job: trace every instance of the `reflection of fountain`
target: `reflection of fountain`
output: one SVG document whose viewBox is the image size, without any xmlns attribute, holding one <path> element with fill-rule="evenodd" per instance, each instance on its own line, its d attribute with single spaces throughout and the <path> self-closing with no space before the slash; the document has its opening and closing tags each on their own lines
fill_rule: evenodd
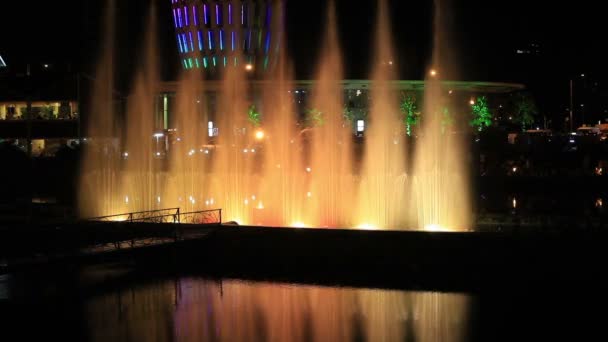
<svg viewBox="0 0 608 342">
<path fill-rule="evenodd" d="M 221 207 L 227 221 L 259 225 L 378 228 L 413 227 L 431 230 L 468 228 L 469 221 L 466 179 L 460 140 L 453 135 L 440 133 L 438 116 L 445 100 L 438 79 L 453 69 L 443 63 L 441 30 L 437 24 L 433 64 L 440 71 L 427 81 L 424 126 L 413 158 L 406 155 L 407 143 L 391 78 L 396 75 L 387 0 L 379 1 L 376 55 L 372 76 L 371 104 L 361 167 L 354 168 L 352 124 L 343 119 L 342 61 L 333 2 L 329 6 L 325 41 L 318 64 L 317 75 L 307 106 L 315 116 L 310 128 L 302 129 L 292 94 L 294 87 L 291 64 L 284 48 L 283 1 L 272 2 L 264 12 L 265 34 L 258 35 L 256 50 L 265 47 L 265 62 L 259 63 L 240 39 L 249 29 L 235 25 L 220 29 L 212 25 L 202 30 L 219 41 L 221 54 L 199 42 L 192 25 L 204 25 L 194 20 L 179 24 L 180 48 L 189 45 L 186 68 L 181 75 L 170 116 L 161 126 L 149 117 L 154 108 L 158 70 L 157 51 L 154 39 L 156 24 L 151 20 L 142 59 L 144 63 L 136 75 L 124 125 L 117 124 L 110 104 L 113 67 L 113 16 L 107 18 L 107 41 L 98 69 L 98 82 L 88 130 L 92 140 L 101 145 L 110 137 L 122 137 L 123 145 L 103 154 L 86 150 L 81 189 L 81 213 L 85 216 L 99 216 L 121 212 L 177 207 L 190 211 Z M 203 10 L 218 11 L 225 7 L 224 17 L 237 15 L 230 2 L 215 7 L 196 0 L 189 8 L 180 7 L 182 16 L 195 14 L 199 4 Z M 261 111 L 261 128 L 256 120 L 247 123 L 247 112 Z M 249 79 L 261 74 L 266 78 L 255 87 Z M 170 146 L 167 156 L 157 148 L 164 142 Z M 214 65 L 213 73 L 198 73 L 191 69 L 205 69 Z M 157 141 L 150 139 L 156 131 Z M 173 131 L 158 132 L 171 127 Z M 210 81 L 208 75 L 220 81 Z M 262 66 L 265 72 L 254 69 Z"/>
<path fill-rule="evenodd" d="M 87 303 L 86 312 L 93 339 L 122 341 L 135 337 L 141 340 L 153 340 L 160 337 L 172 336 L 178 341 L 401 341 L 407 340 L 426 341 L 462 341 L 467 340 L 469 296 L 459 294 L 323 287 L 264 283 L 249 283 L 238 281 L 223 281 L 218 282 L 194 279 L 181 279 L 174 282 L 165 282 L 139 287 L 128 292 L 101 296 Z"/>
</svg>

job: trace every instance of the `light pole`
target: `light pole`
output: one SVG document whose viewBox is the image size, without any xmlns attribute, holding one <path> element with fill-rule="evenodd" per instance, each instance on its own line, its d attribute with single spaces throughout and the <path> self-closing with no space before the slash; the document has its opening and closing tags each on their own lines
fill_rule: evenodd
<svg viewBox="0 0 608 342">
<path fill-rule="evenodd" d="M 570 82 L 570 122 L 570 132 L 574 131 L 573 130 L 573 79 L 571 79 Z"/>
</svg>

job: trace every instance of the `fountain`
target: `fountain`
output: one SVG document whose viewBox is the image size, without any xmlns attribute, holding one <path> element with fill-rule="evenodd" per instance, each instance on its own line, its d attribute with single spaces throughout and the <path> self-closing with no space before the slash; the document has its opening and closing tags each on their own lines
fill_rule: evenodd
<svg viewBox="0 0 608 342">
<path fill-rule="evenodd" d="M 174 0 L 172 7 L 183 67 L 174 98 L 171 115 L 160 124 L 151 118 L 158 92 L 158 71 L 155 12 L 151 11 L 142 59 L 144 63 L 136 75 L 124 120 L 118 120 L 111 105 L 113 77 L 113 4 L 110 0 L 106 24 L 106 41 L 97 72 L 98 79 L 88 132 L 90 141 L 86 150 L 81 179 L 80 213 L 86 217 L 160 208 L 180 208 L 184 211 L 222 208 L 226 220 L 248 225 L 309 227 L 349 227 L 363 229 L 467 230 L 471 225 L 463 137 L 441 123 L 444 112 L 452 110 L 442 80 L 451 78 L 454 68 L 446 64 L 445 33 L 442 3 L 436 2 L 434 54 L 425 88 L 422 125 L 417 141 L 406 136 L 393 76 L 397 75 L 387 0 L 378 0 L 375 56 L 371 76 L 369 116 L 365 119 L 365 138 L 355 138 L 352 123 L 344 114 L 343 63 L 333 1 L 328 6 L 324 41 L 318 62 L 315 81 L 310 86 L 304 108 L 295 95 L 298 91 L 285 45 L 283 0 L 269 3 L 241 2 L 212 3 L 205 1 L 186 2 Z M 358 164 L 354 146 L 362 141 L 362 156 Z M 408 156 L 409 144 L 415 144 L 415 153 Z"/>
</svg>

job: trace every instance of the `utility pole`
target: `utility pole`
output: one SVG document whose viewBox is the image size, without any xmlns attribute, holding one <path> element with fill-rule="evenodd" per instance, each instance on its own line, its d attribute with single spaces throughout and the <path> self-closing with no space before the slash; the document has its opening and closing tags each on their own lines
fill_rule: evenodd
<svg viewBox="0 0 608 342">
<path fill-rule="evenodd" d="M 573 81 L 571 78 L 570 83 L 570 132 L 574 131 L 573 130 Z"/>
</svg>

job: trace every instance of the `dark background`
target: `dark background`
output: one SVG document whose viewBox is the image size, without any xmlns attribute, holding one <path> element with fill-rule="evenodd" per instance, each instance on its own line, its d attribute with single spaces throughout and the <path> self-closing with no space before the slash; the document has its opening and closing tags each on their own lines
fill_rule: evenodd
<svg viewBox="0 0 608 342">
<path fill-rule="evenodd" d="M 602 81 L 607 78 L 605 13 L 598 2 L 585 0 L 565 3 L 521 0 L 503 1 L 452 0 L 448 12 L 453 23 L 448 29 L 451 37 L 450 45 L 456 49 L 458 72 L 462 80 L 513 82 L 525 83 L 536 98 L 541 114 L 561 121 L 569 108 L 569 80 L 576 76 L 575 97 L 581 102 L 592 96 L 598 97 L 595 104 L 586 106 L 589 117 L 597 118 L 608 114 L 608 105 L 600 98 L 608 93 Z M 0 54 L 13 70 L 25 69 L 26 64 L 38 65 L 48 62 L 52 67 L 92 73 L 99 52 L 105 0 L 64 0 L 35 2 L 19 1 L 6 2 L 0 11 Z M 117 0 L 117 29 L 118 34 L 117 88 L 128 94 L 132 76 L 141 59 L 138 55 L 150 3 L 157 3 L 159 26 L 158 32 L 163 80 L 176 79 L 179 68 L 170 12 L 170 0 Z M 428 65 L 432 35 L 433 2 L 391 0 L 389 4 L 396 49 L 396 65 L 401 79 L 421 79 Z M 373 52 L 376 1 L 355 1 L 337 0 L 338 22 L 346 69 L 346 78 L 368 78 Z M 288 50 L 295 63 L 297 79 L 313 78 L 324 26 L 327 0 L 287 0 Z M 516 50 L 533 50 L 531 54 L 517 54 Z M 530 44 L 538 44 L 538 48 L 530 48 Z"/>
</svg>

